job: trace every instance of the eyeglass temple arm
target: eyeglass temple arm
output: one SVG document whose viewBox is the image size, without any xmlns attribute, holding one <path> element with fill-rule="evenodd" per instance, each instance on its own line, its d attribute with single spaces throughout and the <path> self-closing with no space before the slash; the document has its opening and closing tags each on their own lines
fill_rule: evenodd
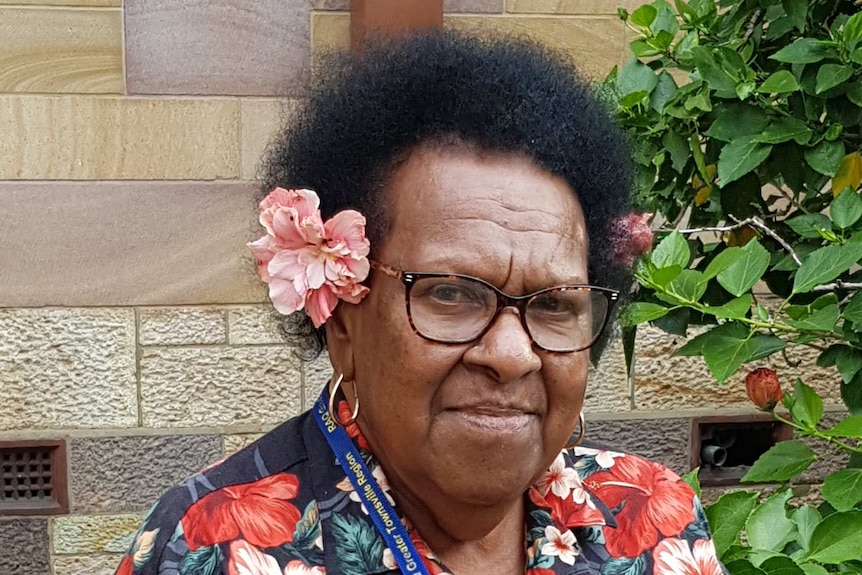
<svg viewBox="0 0 862 575">
<path fill-rule="evenodd" d="M 399 280 L 403 279 L 403 272 L 398 269 L 376 261 L 374 260 L 369 260 L 370 266 L 375 269 L 383 273 Z"/>
</svg>

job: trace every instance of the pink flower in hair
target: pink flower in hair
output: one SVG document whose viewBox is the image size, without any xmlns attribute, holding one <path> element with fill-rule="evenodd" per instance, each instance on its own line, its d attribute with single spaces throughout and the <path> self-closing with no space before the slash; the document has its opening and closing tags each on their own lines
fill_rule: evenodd
<svg viewBox="0 0 862 575">
<path fill-rule="evenodd" d="M 368 288 L 360 283 L 368 276 L 370 265 L 367 257 L 371 246 L 365 235 L 365 217 L 353 210 L 346 210 L 338 213 L 324 223 L 319 210 L 319 198 L 314 191 L 305 189 L 291 190 L 276 187 L 260 204 L 260 222 L 268 233 L 248 245 L 258 261 L 258 271 L 261 279 L 269 284 L 269 294 L 274 306 L 280 313 L 289 314 L 304 308 L 316 327 L 323 324 L 331 315 L 339 299 L 352 303 L 358 303 L 368 294 Z"/>
<path fill-rule="evenodd" d="M 615 262 L 623 266 L 630 266 L 642 255 L 651 249 L 653 240 L 653 233 L 649 225 L 649 219 L 652 214 L 648 213 L 637 214 L 633 213 L 622 217 L 613 222 L 611 226 L 611 233 L 614 253 L 613 258 Z"/>
</svg>

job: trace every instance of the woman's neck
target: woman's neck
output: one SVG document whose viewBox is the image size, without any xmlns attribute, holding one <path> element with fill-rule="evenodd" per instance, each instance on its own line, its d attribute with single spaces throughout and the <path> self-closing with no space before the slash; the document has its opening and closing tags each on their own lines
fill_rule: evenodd
<svg viewBox="0 0 862 575">
<path fill-rule="evenodd" d="M 421 501 L 405 491 L 400 492 L 393 486 L 392 492 L 401 510 L 438 558 L 457 575 L 468 575 L 493 573 L 503 575 L 523 575 L 526 559 L 524 527 L 524 497 L 519 497 L 508 507 L 489 507 L 465 505 L 461 503 L 446 505 L 436 499 L 433 511 Z"/>
</svg>

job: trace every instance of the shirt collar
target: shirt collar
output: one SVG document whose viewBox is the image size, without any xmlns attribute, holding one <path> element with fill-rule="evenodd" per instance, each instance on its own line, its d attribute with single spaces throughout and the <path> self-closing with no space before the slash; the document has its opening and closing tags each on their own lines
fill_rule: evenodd
<svg viewBox="0 0 862 575">
<path fill-rule="evenodd" d="M 577 464 L 585 457 L 575 451 L 562 451 L 552 465 L 525 494 L 525 544 L 528 558 L 525 573 L 529 575 L 532 569 L 546 569 L 557 575 L 571 575 L 576 572 L 577 560 L 570 564 L 563 559 L 576 558 L 582 550 L 575 531 L 589 527 L 617 527 L 616 521 L 610 509 L 581 482 Z M 386 549 L 385 544 L 333 454 L 325 438 L 311 417 L 307 423 L 313 427 L 307 437 L 309 453 L 327 454 L 322 457 L 311 457 L 315 493 L 319 504 L 321 521 L 326 524 L 332 513 L 348 511 L 352 516 L 367 523 Z M 382 468 L 376 461 L 356 423 L 346 426 L 346 431 L 360 451 L 374 477 L 408 529 L 418 552 L 422 555 L 431 573 L 441 573 L 445 568 L 421 537 L 401 514 L 400 510 L 388 494 L 389 486 Z M 390 564 L 373 573 L 388 572 Z"/>
</svg>

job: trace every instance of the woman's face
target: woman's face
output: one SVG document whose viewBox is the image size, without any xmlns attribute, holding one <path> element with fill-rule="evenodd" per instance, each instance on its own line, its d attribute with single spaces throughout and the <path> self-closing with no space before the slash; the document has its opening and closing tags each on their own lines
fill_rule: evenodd
<svg viewBox="0 0 862 575">
<path fill-rule="evenodd" d="M 514 309 L 505 308 L 481 338 L 468 344 L 432 343 L 413 332 L 407 315 L 404 286 L 399 280 L 373 270 L 370 295 L 359 305 L 339 305 L 340 334 L 329 332 L 330 352 L 336 371 L 355 381 L 360 401 L 359 424 L 392 483 L 406 488 L 430 508 L 439 496 L 476 505 L 491 505 L 514 501 L 548 467 L 576 427 L 583 401 L 588 365 L 588 351 L 554 354 L 533 346 Z M 378 246 L 376 260 L 402 270 L 464 274 L 484 279 L 510 295 L 523 295 L 546 287 L 587 283 L 587 235 L 580 205 L 566 182 L 517 155 L 480 155 L 462 148 L 442 152 L 421 148 L 394 172 L 387 190 L 393 224 L 384 246 Z"/>
</svg>

